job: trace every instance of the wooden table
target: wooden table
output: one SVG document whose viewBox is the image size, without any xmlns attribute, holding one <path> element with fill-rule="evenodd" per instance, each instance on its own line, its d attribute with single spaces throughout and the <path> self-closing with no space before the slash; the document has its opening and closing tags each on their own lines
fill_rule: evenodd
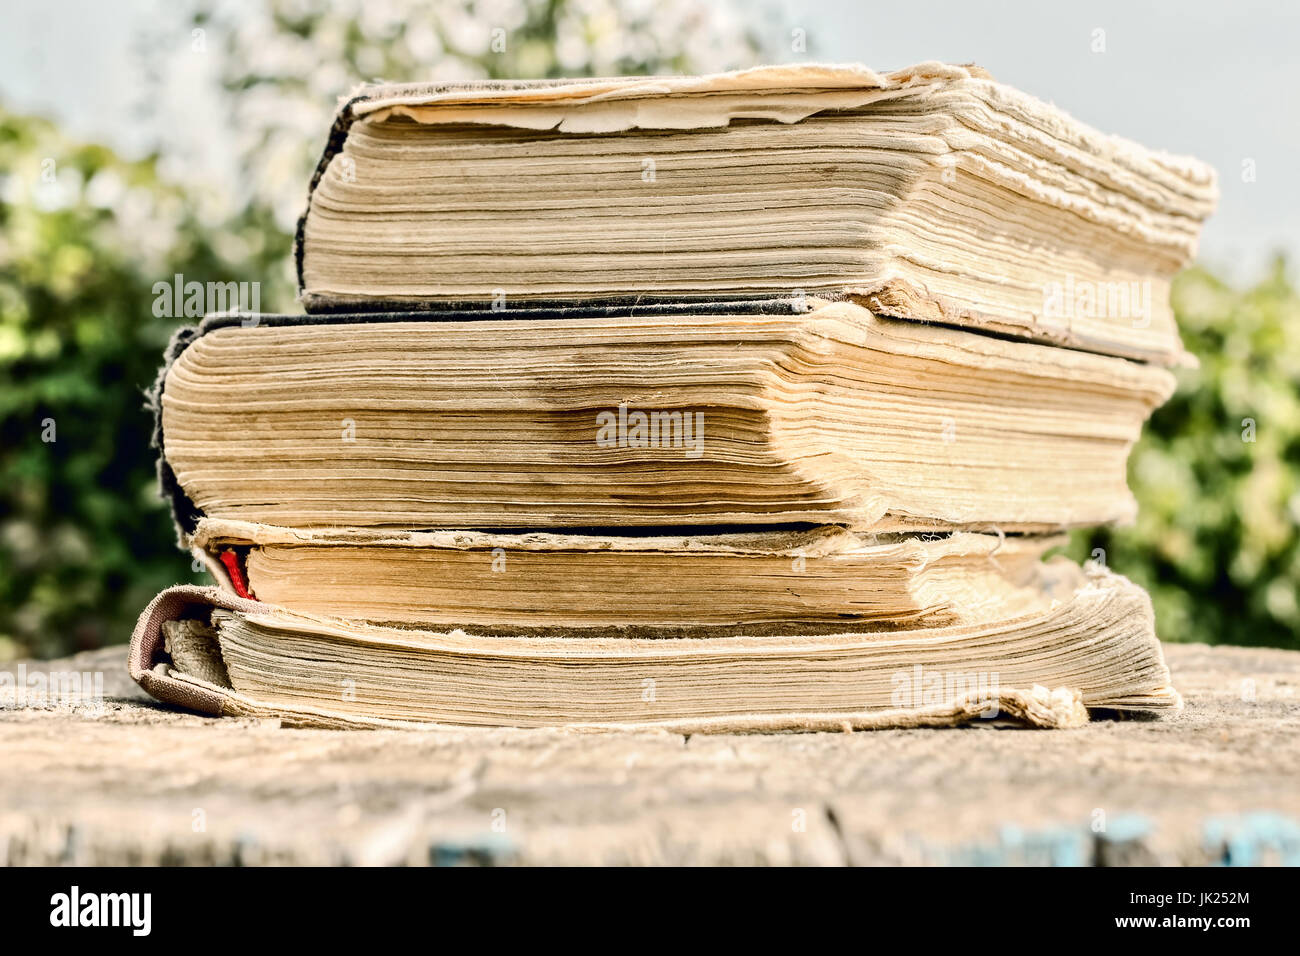
<svg viewBox="0 0 1300 956">
<path fill-rule="evenodd" d="M 281 729 L 274 721 L 217 720 L 170 711 L 144 697 L 124 675 L 124 648 L 110 648 L 55 662 L 23 663 L 24 671 L 102 672 L 105 701 L 0 710 L 0 864 L 242 863 L 826 864 L 1047 862 L 1061 864 L 1300 862 L 1300 652 L 1167 644 L 1167 656 L 1188 708 L 1176 718 L 1097 722 L 1076 731 L 973 729 L 708 737 L 657 733 L 581 735 L 562 731 L 350 732 Z"/>
</svg>

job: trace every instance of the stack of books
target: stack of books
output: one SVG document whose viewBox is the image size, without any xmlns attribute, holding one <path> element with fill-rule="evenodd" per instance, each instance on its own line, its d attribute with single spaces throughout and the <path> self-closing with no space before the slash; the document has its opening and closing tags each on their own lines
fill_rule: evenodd
<svg viewBox="0 0 1300 956">
<path fill-rule="evenodd" d="M 364 88 L 341 107 L 312 184 L 295 251 L 306 315 L 217 314 L 175 336 L 155 391 L 160 476 L 185 544 L 209 567 L 218 586 L 169 588 L 144 612 L 132 643 L 130 671 L 156 697 L 208 713 L 257 715 L 322 726 L 655 726 L 685 732 L 943 725 L 996 717 L 1056 728 L 1086 721 L 1090 710 L 1176 710 L 1146 593 L 1103 566 L 1045 557 L 1071 528 L 1133 519 L 1126 460 L 1145 420 L 1170 394 L 1183 352 L 1167 298 L 1171 276 L 1190 259 L 1217 192 L 1210 168 L 1100 133 L 972 68 L 929 63 L 886 75 L 858 67 L 773 67 L 699 78 L 627 78 Z"/>
</svg>

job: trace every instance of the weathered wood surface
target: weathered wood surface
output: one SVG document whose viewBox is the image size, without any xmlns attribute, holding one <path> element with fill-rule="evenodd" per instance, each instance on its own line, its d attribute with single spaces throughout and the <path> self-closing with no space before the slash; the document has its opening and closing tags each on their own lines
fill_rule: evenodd
<svg viewBox="0 0 1300 956">
<path fill-rule="evenodd" d="M 1097 721 L 1078 731 L 979 729 L 691 738 L 658 733 L 582 735 L 556 731 L 493 730 L 427 733 L 287 730 L 271 722 L 216 720 L 169 711 L 143 697 L 125 675 L 121 647 L 25 667 L 31 671 L 103 671 L 105 704 L 0 709 L 0 862 L 11 864 L 242 863 L 830 864 L 939 863 L 1300 862 L 1300 652 L 1171 645 L 1166 653 L 1188 707 L 1179 717 L 1154 721 Z"/>
</svg>

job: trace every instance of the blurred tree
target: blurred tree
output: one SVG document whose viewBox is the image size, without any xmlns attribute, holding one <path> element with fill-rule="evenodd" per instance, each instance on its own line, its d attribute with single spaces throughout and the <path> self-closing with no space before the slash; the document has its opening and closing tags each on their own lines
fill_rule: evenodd
<svg viewBox="0 0 1300 956">
<path fill-rule="evenodd" d="M 0 317 L 0 658 L 20 653 L 53 654 L 126 639 L 136 614 L 159 587 L 191 578 L 189 558 L 179 551 L 155 487 L 144 396 L 175 321 L 152 315 L 152 283 L 177 271 L 223 281 L 267 266 L 263 235 L 257 230 L 223 243 L 241 254 L 233 263 L 220 253 L 194 218 L 184 189 L 158 181 L 154 159 L 126 163 L 105 147 L 68 141 L 48 122 L 0 112 Z"/>
<path fill-rule="evenodd" d="M 1181 371 L 1176 395 L 1153 416 L 1130 462 L 1130 482 L 1139 501 L 1139 517 L 1133 527 L 1076 532 L 1071 553 L 1082 560 L 1101 547 L 1109 566 L 1151 590 L 1162 639 L 1300 648 L 1300 359 L 1300 297 L 1288 278 L 1284 260 L 1278 259 L 1269 277 L 1241 293 L 1199 268 L 1187 270 L 1175 282 L 1173 301 L 1186 347 L 1199 359 L 1199 369 Z"/>
</svg>

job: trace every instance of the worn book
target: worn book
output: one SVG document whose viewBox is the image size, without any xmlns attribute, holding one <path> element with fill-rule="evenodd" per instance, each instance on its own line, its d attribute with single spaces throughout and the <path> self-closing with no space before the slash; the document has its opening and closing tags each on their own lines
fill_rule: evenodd
<svg viewBox="0 0 1300 956">
<path fill-rule="evenodd" d="M 129 672 L 155 698 L 203 713 L 271 718 L 296 727 L 536 727 L 660 729 L 683 733 L 952 726 L 987 720 L 1072 728 L 1096 713 L 1177 711 L 1145 591 L 1101 566 L 1051 556 L 1067 529 L 1132 520 L 1127 457 L 1146 420 L 1172 393 L 1183 354 L 1167 296 L 1172 275 L 1191 258 L 1217 192 L 1211 168 L 1101 133 L 971 67 L 930 63 L 888 74 L 853 66 L 779 66 L 708 76 L 366 86 L 341 105 L 294 242 L 304 316 L 219 313 L 175 334 L 152 396 L 159 474 L 184 544 L 218 584 L 169 588 L 144 611 L 131 641 Z"/>
<path fill-rule="evenodd" d="M 1044 594 L 1038 562 L 1046 552 L 1065 543 L 1065 536 L 1001 536 L 978 534 L 870 536 L 835 527 L 774 531 L 632 535 L 449 531 L 407 532 L 355 529 L 325 530 L 295 529 L 203 518 L 189 541 L 227 590 L 300 612 L 380 623 L 469 627 L 488 633 L 518 630 L 661 636 L 708 629 L 712 632 L 812 633 L 852 626 L 921 627 L 982 620 L 1037 606 Z"/>
<path fill-rule="evenodd" d="M 860 66 L 777 66 L 702 77 L 662 77 L 366 86 L 342 104 L 311 186 L 309 205 L 299 225 L 296 254 L 302 298 L 309 311 L 400 309 L 491 302 L 506 311 L 528 301 L 630 301 L 808 295 L 854 297 L 880 315 L 934 321 L 1165 363 L 1184 358 L 1168 299 L 1169 280 L 1195 253 L 1202 222 L 1216 203 L 1213 168 L 1100 132 L 974 68 L 928 63 L 882 74 Z"/>
<path fill-rule="evenodd" d="M 162 474 L 186 534 L 203 516 L 294 528 L 498 530 L 708 528 L 833 524 L 871 533 L 978 531 L 1038 533 L 1132 518 L 1136 506 L 1126 483 L 1127 456 L 1146 418 L 1174 389 L 1172 374 L 1150 364 L 881 316 L 849 302 L 786 302 L 766 310 L 532 311 L 529 319 L 500 319 L 494 311 L 313 317 L 218 315 L 178 336 L 156 394 Z"/>
<path fill-rule="evenodd" d="M 1154 635 L 1150 602 L 1143 590 L 1095 565 L 1084 571 L 1062 559 L 1042 565 L 1043 602 L 1030 610 L 1019 604 L 977 623 L 915 628 L 848 628 L 825 634 L 718 633 L 711 630 L 660 639 L 573 631 L 563 634 L 381 626 L 294 611 L 233 595 L 222 589 L 182 586 L 166 590 L 145 610 L 133 636 L 128 668 L 144 689 L 162 701 L 208 714 L 277 718 L 287 725 L 335 727 L 559 726 L 593 730 L 655 728 L 685 733 L 946 726 L 984 720 L 1009 720 L 1045 727 L 1070 727 L 1088 721 L 1090 711 L 1170 712 L 1181 707 Z"/>
</svg>

